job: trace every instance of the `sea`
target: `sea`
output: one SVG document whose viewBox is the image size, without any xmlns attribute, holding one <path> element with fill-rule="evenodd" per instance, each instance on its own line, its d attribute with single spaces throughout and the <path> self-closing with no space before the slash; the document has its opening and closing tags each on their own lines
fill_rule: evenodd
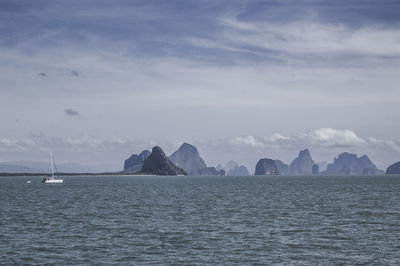
<svg viewBox="0 0 400 266">
<path fill-rule="evenodd" d="M 341 176 L 319 177 L 301 176 L 295 177 L 273 176 L 222 177 L 146 176 L 78 176 L 64 177 L 63 184 L 42 184 L 39 177 L 14 176 L 10 177 L 0 177 L 0 265 L 38 264 L 67 265 L 267 265 L 275 264 L 290 265 L 330 265 L 337 264 L 400 265 L 400 176 Z"/>
</svg>

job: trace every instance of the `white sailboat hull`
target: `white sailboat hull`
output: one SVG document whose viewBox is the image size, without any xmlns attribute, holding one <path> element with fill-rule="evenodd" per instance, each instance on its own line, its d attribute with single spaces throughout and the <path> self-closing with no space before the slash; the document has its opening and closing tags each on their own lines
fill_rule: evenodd
<svg viewBox="0 0 400 266">
<path fill-rule="evenodd" d="M 63 180 L 61 179 L 47 179 L 49 180 L 44 180 L 43 183 L 63 183 Z"/>
<path fill-rule="evenodd" d="M 55 165 L 54 165 L 52 153 L 50 151 L 50 156 L 51 172 L 51 177 L 45 177 L 42 179 L 42 183 L 63 183 L 63 179 L 57 178 L 55 177 L 54 170 Z"/>
</svg>

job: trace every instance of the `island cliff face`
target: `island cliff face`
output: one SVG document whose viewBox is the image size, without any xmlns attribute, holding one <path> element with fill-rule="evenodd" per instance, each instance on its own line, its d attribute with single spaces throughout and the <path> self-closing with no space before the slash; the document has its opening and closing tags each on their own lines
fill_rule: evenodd
<svg viewBox="0 0 400 266">
<path fill-rule="evenodd" d="M 275 163 L 277 167 L 278 171 L 280 175 L 289 175 L 289 166 L 281 161 L 282 160 L 274 160 Z"/>
<path fill-rule="evenodd" d="M 146 158 L 143 164 L 143 166 L 141 170 L 141 173 L 145 174 L 162 175 L 187 175 L 187 173 L 181 168 L 180 168 L 171 162 L 159 146 L 155 146 L 152 150 L 151 154 Z"/>
<path fill-rule="evenodd" d="M 201 158 L 197 148 L 189 143 L 183 143 L 178 150 L 173 153 L 169 158 L 170 160 L 178 166 L 184 169 L 187 174 L 192 175 L 205 175 L 209 176 L 216 175 L 225 175 L 225 171 L 222 169 L 217 170 L 215 167 L 208 167 L 202 158 Z"/>
<path fill-rule="evenodd" d="M 400 161 L 398 162 L 393 164 L 387 168 L 386 173 L 388 175 L 400 175 Z"/>
<path fill-rule="evenodd" d="M 263 158 L 265 159 L 260 159 L 257 164 L 255 170 L 255 175 L 279 175 L 279 172 L 275 163 L 272 159 L 271 159 Z"/>
<path fill-rule="evenodd" d="M 151 152 L 147 150 L 143 150 L 139 155 L 135 154 L 132 154 L 124 163 L 124 172 L 129 173 L 137 173 L 141 171 L 143 164 L 144 160 L 151 154 Z"/>
<path fill-rule="evenodd" d="M 383 171 L 379 170 L 366 155 L 361 156 L 363 157 L 358 158 L 356 154 L 351 154 L 347 152 L 342 153 L 337 156 L 332 164 L 328 164 L 327 169 L 323 174 L 332 175 L 376 175 L 383 174 Z"/>
<path fill-rule="evenodd" d="M 310 153 L 308 149 L 307 149 L 300 151 L 300 152 L 297 158 L 295 158 L 289 166 L 288 172 L 292 175 L 311 175 L 312 173 L 312 168 L 314 164 Z"/>
<path fill-rule="evenodd" d="M 178 166 L 182 168 L 190 175 L 196 175 L 200 174 L 200 170 L 205 169 L 207 166 L 203 159 L 201 158 L 199 153 L 196 147 L 192 145 L 187 143 L 183 143 L 178 150 L 173 153 L 169 158 L 170 160 Z"/>
</svg>

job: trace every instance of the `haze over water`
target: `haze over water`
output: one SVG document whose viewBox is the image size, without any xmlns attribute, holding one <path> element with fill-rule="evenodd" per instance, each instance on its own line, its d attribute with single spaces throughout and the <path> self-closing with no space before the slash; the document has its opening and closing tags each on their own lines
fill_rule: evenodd
<svg viewBox="0 0 400 266">
<path fill-rule="evenodd" d="M 400 263 L 400 178 L 395 176 L 343 177 L 167 177 L 118 176 L 92 176 L 88 177 L 64 177 L 65 183 L 56 185 L 40 184 L 40 177 L 0 177 L 0 260 L 2 264 L 128 264 L 219 264 L 269 264 L 273 263 L 292 264 L 361 264 L 392 265 Z M 33 180 L 32 184 L 27 184 L 26 180 Z"/>
</svg>

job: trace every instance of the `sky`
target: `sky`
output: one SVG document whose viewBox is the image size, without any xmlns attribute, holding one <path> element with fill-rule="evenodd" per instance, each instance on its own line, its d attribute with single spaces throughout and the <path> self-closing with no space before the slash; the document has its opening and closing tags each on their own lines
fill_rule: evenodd
<svg viewBox="0 0 400 266">
<path fill-rule="evenodd" d="M 58 162 L 74 162 L 84 164 L 114 164 L 117 169 L 129 155 L 159 144 L 169 155 L 183 142 L 195 144 L 208 165 L 224 165 L 230 158 L 249 167 L 251 173 L 259 158 L 280 159 L 289 164 L 301 149 L 309 148 L 315 162 L 331 162 L 339 153 L 347 151 L 361 155 L 366 154 L 382 169 L 400 159 L 400 12 L 400 2 L 396 0 L 330 1 L 307 0 L 255 1 L 184 0 L 180 1 L 5 1 L 0 0 L 0 162 L 24 160 L 46 161 L 51 150 Z"/>
</svg>

